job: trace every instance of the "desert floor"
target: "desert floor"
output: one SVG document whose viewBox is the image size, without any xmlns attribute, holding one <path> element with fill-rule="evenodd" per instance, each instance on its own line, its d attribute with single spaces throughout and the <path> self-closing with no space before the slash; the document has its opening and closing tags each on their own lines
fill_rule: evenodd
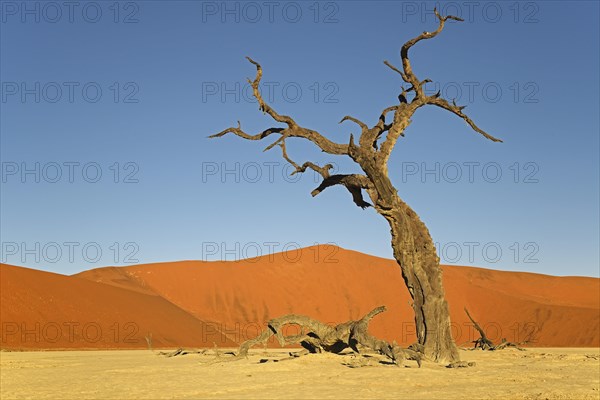
<svg viewBox="0 0 600 400">
<path fill-rule="evenodd" d="M 201 364 L 215 359 L 215 353 L 210 349 L 205 356 L 196 354 L 167 358 L 147 350 L 19 352 L 0 352 L 1 388 L 0 397 L 4 399 L 21 398 L 50 399 L 77 399 L 242 398 L 392 398 L 429 399 L 433 398 L 554 399 L 600 399 L 600 350 L 596 348 L 537 348 L 524 351 L 509 349 L 496 352 L 462 351 L 462 360 L 477 362 L 475 367 L 451 369 L 431 363 L 424 363 L 420 370 L 413 361 L 406 361 L 404 367 L 380 364 L 357 367 L 364 358 L 359 359 L 351 355 L 342 356 L 330 354 L 309 355 L 286 361 L 260 363 L 261 359 L 276 355 L 287 355 L 283 350 L 254 350 L 248 359 L 238 361 L 208 365 Z"/>
</svg>

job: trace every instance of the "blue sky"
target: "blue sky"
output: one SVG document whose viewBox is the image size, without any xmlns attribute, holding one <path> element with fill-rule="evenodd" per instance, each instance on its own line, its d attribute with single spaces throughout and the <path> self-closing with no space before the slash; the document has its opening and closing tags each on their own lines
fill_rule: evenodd
<svg viewBox="0 0 600 400">
<path fill-rule="evenodd" d="M 68 7 L 61 2 L 3 1 L 1 7 L 1 218 L 2 262 L 68 274 L 98 266 L 189 259 L 234 259 L 324 242 L 391 259 L 389 227 L 374 210 L 357 208 L 346 191 L 335 187 L 312 199 L 309 192 L 319 184 L 313 174 L 290 179 L 279 151 L 261 152 L 268 143 L 248 142 L 233 136 L 211 141 L 206 137 L 240 121 L 248 132 L 272 126 L 250 97 L 245 80 L 256 72 L 243 56 L 250 55 L 264 66 L 263 93 L 268 93 L 274 108 L 336 141 L 345 142 L 356 126 L 337 123 L 347 113 L 373 125 L 382 109 L 396 103 L 402 79 L 383 64 L 385 59 L 399 66 L 399 47 L 407 40 L 437 25 L 430 2 L 352 1 L 330 2 L 194 2 L 190 1 L 78 2 Z M 428 226 L 444 263 L 562 275 L 599 276 L 599 3 L 544 1 L 540 2 L 442 2 L 442 12 L 459 14 L 467 21 L 449 24 L 438 38 L 417 44 L 410 53 L 416 75 L 435 81 L 427 87 L 468 106 L 466 111 L 482 128 L 505 141 L 501 144 L 486 141 L 453 115 L 439 109 L 420 109 L 391 157 L 390 172 L 401 197 L 413 207 Z M 350 161 L 319 153 L 308 143 L 289 140 L 288 151 L 293 160 L 335 163 L 339 171 L 357 171 Z"/>
</svg>

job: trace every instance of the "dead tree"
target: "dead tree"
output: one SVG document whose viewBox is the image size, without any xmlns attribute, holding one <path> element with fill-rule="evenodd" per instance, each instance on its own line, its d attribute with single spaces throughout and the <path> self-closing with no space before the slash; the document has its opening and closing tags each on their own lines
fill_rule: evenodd
<svg viewBox="0 0 600 400">
<path fill-rule="evenodd" d="M 483 350 L 488 350 L 493 349 L 494 345 L 487 337 L 484 330 L 480 326 L 471 316 L 469 312 L 465 306 L 464 310 L 471 321 L 474 327 L 480 335 L 480 337 L 474 341 L 473 340 L 474 345 L 474 349 L 479 348 Z"/>
<path fill-rule="evenodd" d="M 481 327 L 472 317 L 466 307 L 464 309 L 468 317 L 471 321 L 474 327 L 478 332 L 481 336 L 479 338 L 473 341 L 474 345 L 473 350 L 477 349 L 494 351 L 503 349 L 507 347 L 514 347 L 520 350 L 525 350 L 519 346 L 527 341 L 520 343 L 516 343 L 510 342 L 503 338 L 501 342 L 497 345 L 487 338 L 485 331 Z"/>
<path fill-rule="evenodd" d="M 435 106 L 450 112 L 464 120 L 473 130 L 491 141 L 501 142 L 477 126 L 463 111 L 464 106 L 459 106 L 441 97 L 439 92 L 430 96 L 425 94 L 424 87 L 430 79 L 420 80 L 413 71 L 408 55 L 410 48 L 422 40 L 434 38 L 441 32 L 447 20 L 463 21 L 455 16 L 442 16 L 435 10 L 439 25 L 435 31 L 423 33 L 405 43 L 400 50 L 402 71 L 385 60 L 385 65 L 397 72 L 409 88 L 402 87 L 399 103 L 383 110 L 375 124 L 371 126 L 351 116 L 344 116 L 339 123 L 350 121 L 358 125 L 361 131 L 357 141 L 351 133 L 347 143 L 336 143 L 314 130 L 299 125 L 292 117 L 278 113 L 262 98 L 259 87 L 263 72 L 261 65 L 247 56 L 248 61 L 257 67 L 255 80 L 248 79 L 261 111 L 283 126 L 269 128 L 253 135 L 243 130 L 239 121 L 237 127 L 231 127 L 209 137 L 216 138 L 231 133 L 245 139 L 257 141 L 274 135 L 278 138 L 264 149 L 267 150 L 280 146 L 284 159 L 294 167 L 292 174 L 303 173 L 310 168 L 322 176 L 323 182 L 311 193 L 314 197 L 333 185 L 342 185 L 349 191 L 355 204 L 362 208 L 372 207 L 389 222 L 391 230 L 393 254 L 401 269 L 403 278 L 413 300 L 418 345 L 429 359 L 440 362 L 453 362 L 459 359 L 458 350 L 451 336 L 449 314 L 442 281 L 442 273 L 434 243 L 427 228 L 416 213 L 400 198 L 388 175 L 388 162 L 393 149 L 409 124 L 414 113 L 423 106 Z M 309 161 L 299 165 L 289 157 L 286 148 L 287 138 L 301 138 L 310 141 L 320 150 L 331 155 L 348 156 L 361 167 L 364 174 L 331 174 L 332 164 L 321 166 Z M 372 204 L 363 199 L 363 188 L 370 197 Z"/>
</svg>

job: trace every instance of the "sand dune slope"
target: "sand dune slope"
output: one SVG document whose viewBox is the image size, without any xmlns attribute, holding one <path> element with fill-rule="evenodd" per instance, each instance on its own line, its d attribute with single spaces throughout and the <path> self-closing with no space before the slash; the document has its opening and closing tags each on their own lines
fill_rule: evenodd
<svg viewBox="0 0 600 400">
<path fill-rule="evenodd" d="M 207 330 L 203 322 L 157 295 L 141 294 L 140 289 L 129 290 L 73 277 L 2 264 L 0 268 L 1 280 L 0 294 L 1 304 L 0 317 L 2 329 L 1 344 L 3 348 L 11 349 L 60 348 L 147 348 L 145 337 L 151 331 L 153 345 L 157 347 L 196 346 L 212 346 L 212 342 L 208 341 L 202 336 Z"/>
<path fill-rule="evenodd" d="M 1 296 L 2 348 L 146 348 L 145 336 L 152 333 L 154 347 L 231 346 L 257 334 L 269 319 L 288 313 L 306 314 L 326 322 L 335 323 L 358 318 L 379 305 L 386 305 L 389 310 L 372 320 L 371 327 L 372 334 L 407 345 L 416 340 L 409 297 L 396 262 L 330 246 L 319 246 L 235 262 L 210 262 L 188 261 L 93 269 L 73 276 L 66 276 L 1 264 Z M 470 267 L 444 266 L 444 282 L 450 307 L 453 334 L 460 345 L 478 338 L 462 309 L 466 306 L 493 340 L 506 339 L 519 342 L 529 339 L 531 346 L 577 347 L 600 346 L 600 280 L 596 278 L 574 277 L 557 277 L 527 273 L 495 271 Z"/>
<path fill-rule="evenodd" d="M 237 342 L 255 335 L 268 319 L 291 312 L 309 315 L 327 322 L 339 322 L 357 318 L 377 306 L 385 304 L 389 310 L 372 321 L 372 333 L 407 345 L 415 340 L 409 297 L 396 262 L 330 246 L 320 246 L 236 262 L 204 262 L 192 261 L 131 266 L 123 269 L 135 281 L 204 321 L 210 321 L 211 329 L 227 332 L 229 338 Z M 459 344 L 478 338 L 462 309 L 466 306 L 493 340 L 506 339 L 519 342 L 529 339 L 532 346 L 600 346 L 600 279 L 577 277 L 557 277 L 538 274 L 496 271 L 470 267 L 444 266 L 444 278 L 455 337 Z M 102 269 L 80 273 L 81 277 L 115 285 Z M 225 340 L 220 333 L 209 331 L 208 336 L 218 344 Z"/>
</svg>

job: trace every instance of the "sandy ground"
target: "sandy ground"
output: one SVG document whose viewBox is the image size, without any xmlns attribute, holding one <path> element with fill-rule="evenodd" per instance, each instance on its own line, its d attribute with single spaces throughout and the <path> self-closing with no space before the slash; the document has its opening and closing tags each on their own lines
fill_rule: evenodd
<svg viewBox="0 0 600 400">
<path fill-rule="evenodd" d="M 166 358 L 146 350 L 21 352 L 1 352 L 1 398 L 70 399 L 107 399 L 276 398 L 280 399 L 315 398 L 399 398 L 422 399 L 440 398 L 505 399 L 600 399 L 600 350 L 596 348 L 540 348 L 521 351 L 510 349 L 496 352 L 462 351 L 461 359 L 476 362 L 475 368 L 449 369 L 427 362 L 419 369 L 411 360 L 403 367 L 379 364 L 351 369 L 347 364 L 357 366 L 360 360 L 350 355 L 342 356 L 329 354 L 311 355 L 287 361 L 259 363 L 265 356 L 264 350 L 255 350 L 247 360 L 209 365 L 201 364 L 214 359 L 214 353 Z"/>
</svg>

